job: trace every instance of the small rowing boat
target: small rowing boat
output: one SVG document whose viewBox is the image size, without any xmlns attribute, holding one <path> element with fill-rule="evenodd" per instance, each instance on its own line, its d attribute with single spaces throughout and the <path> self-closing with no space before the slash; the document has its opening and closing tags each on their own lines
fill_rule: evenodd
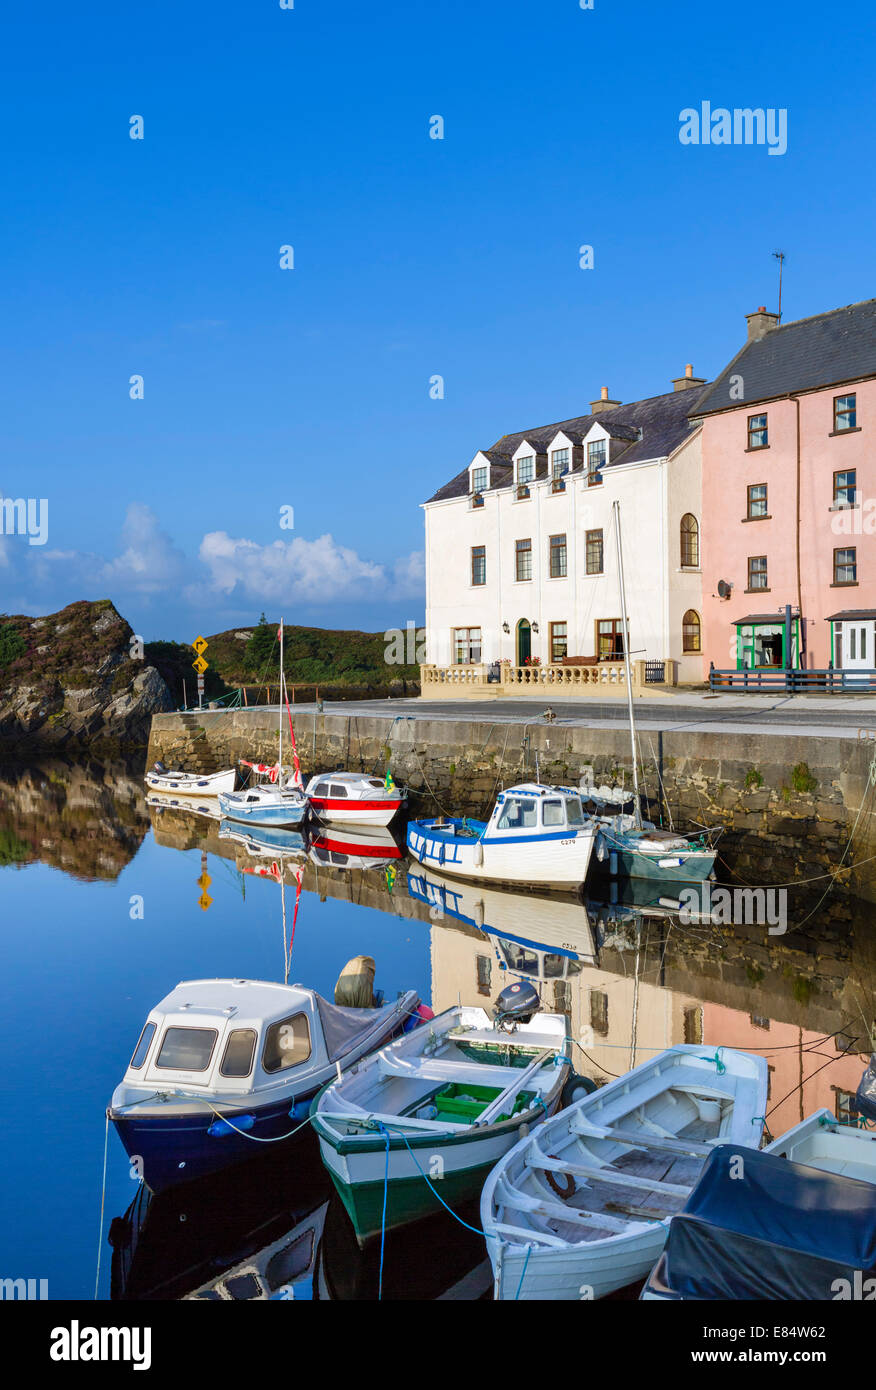
<svg viewBox="0 0 876 1390">
<path fill-rule="evenodd" d="M 233 792 L 236 780 L 236 770 L 232 768 L 211 774 L 199 774 L 180 771 L 170 771 L 160 762 L 156 762 L 152 768 L 146 772 L 144 780 L 151 791 L 171 794 L 175 797 L 182 796 L 194 796 L 202 798 L 215 797 L 222 793 Z"/>
<path fill-rule="evenodd" d="M 408 789 L 398 787 L 389 775 L 384 779 L 361 773 L 339 771 L 312 777 L 305 790 L 315 814 L 324 822 L 387 827 L 406 802 Z"/>
<path fill-rule="evenodd" d="M 409 822 L 406 842 L 413 857 L 425 867 L 477 881 L 489 881 L 529 887 L 567 890 L 580 888 L 586 877 L 597 831 L 595 823 L 584 818 L 578 789 L 525 782 L 500 792 L 488 823 L 462 818 L 440 817 Z"/>
<path fill-rule="evenodd" d="M 317 1097 L 310 1112 L 323 1161 L 344 1203 L 360 1245 L 381 1231 L 429 1216 L 440 1207 L 430 1182 L 449 1205 L 476 1198 L 488 1172 L 503 1154 L 559 1105 L 569 1075 L 567 1021 L 564 1015 L 540 1013 L 537 992 L 526 982 L 503 990 L 492 1021 L 483 1009 L 456 1005 L 330 1084 Z"/>
<path fill-rule="evenodd" d="M 660 1054 L 564 1110 L 520 1142 L 497 1164 L 483 1188 L 480 1218 L 494 1272 L 495 1299 L 594 1300 L 645 1277 L 664 1246 L 670 1217 L 682 1208 L 715 1144 L 727 1142 L 747 1150 L 761 1143 L 767 1092 L 767 1064 L 763 1058 L 723 1048 L 710 1058 L 700 1045 L 679 1045 Z"/>
</svg>

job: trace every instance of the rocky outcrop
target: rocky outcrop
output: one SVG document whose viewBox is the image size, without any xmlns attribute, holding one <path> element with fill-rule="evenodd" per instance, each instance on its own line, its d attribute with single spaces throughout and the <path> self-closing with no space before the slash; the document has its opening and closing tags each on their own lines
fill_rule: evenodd
<svg viewBox="0 0 876 1390">
<path fill-rule="evenodd" d="M 69 748 L 111 743 L 121 746 L 146 745 L 152 716 L 173 709 L 173 701 L 165 680 L 154 667 L 144 664 L 142 644 L 109 600 L 74 603 L 54 615 L 36 619 L 25 616 L 0 617 L 0 742 L 8 745 L 38 744 Z"/>
</svg>

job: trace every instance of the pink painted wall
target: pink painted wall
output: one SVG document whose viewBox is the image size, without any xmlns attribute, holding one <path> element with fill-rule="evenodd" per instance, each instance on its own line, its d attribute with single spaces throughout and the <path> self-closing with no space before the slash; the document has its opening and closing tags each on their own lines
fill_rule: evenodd
<svg viewBox="0 0 876 1390">
<path fill-rule="evenodd" d="M 715 1004 L 704 1004 L 703 1009 L 703 1036 L 707 1044 L 748 1050 L 765 1057 L 772 1070 L 768 1105 L 768 1126 L 773 1137 L 777 1138 L 802 1119 L 823 1108 L 835 1113 L 835 1088 L 854 1093 L 870 1057 L 856 1053 L 844 1054 L 838 1050 L 833 1039 L 818 1043 L 824 1035 L 772 1020 L 768 1030 L 754 1026 L 748 1013 Z M 801 1065 L 803 1081 L 801 1093 Z"/>
<path fill-rule="evenodd" d="M 734 410 L 705 419 L 703 433 L 702 543 L 704 656 L 703 673 L 707 678 L 710 660 L 718 669 L 736 667 L 735 620 L 756 612 L 775 612 L 798 601 L 795 531 L 796 471 L 796 407 L 792 399 L 760 405 L 744 404 Z M 801 557 L 802 609 L 806 624 L 807 667 L 825 668 L 830 660 L 830 625 L 824 617 L 843 609 L 876 608 L 876 534 L 839 534 L 831 529 L 834 471 L 857 469 L 857 488 L 865 505 L 849 515 L 859 531 L 876 522 L 876 382 L 870 380 L 800 396 L 801 480 Z M 859 432 L 832 437 L 834 396 L 855 391 Z M 833 587 L 833 549 L 856 545 L 858 586 Z M 770 447 L 746 453 L 748 416 L 767 413 Z M 767 483 L 769 519 L 746 521 L 748 485 Z M 769 591 L 747 592 L 748 556 L 767 555 Z M 730 598 L 722 600 L 716 594 L 721 578 L 734 584 Z"/>
</svg>

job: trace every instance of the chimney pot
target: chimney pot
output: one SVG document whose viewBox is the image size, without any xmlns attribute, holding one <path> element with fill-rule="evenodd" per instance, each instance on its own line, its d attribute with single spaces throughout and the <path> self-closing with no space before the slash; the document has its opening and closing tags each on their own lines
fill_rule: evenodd
<svg viewBox="0 0 876 1390">
<path fill-rule="evenodd" d="M 692 364 L 686 364 L 685 369 L 685 378 L 691 378 L 693 374 L 693 368 Z"/>
<path fill-rule="evenodd" d="M 604 401 L 608 400 L 608 389 L 605 385 L 601 389 L 601 399 Z"/>
<path fill-rule="evenodd" d="M 680 378 L 673 379 L 672 382 L 674 392 L 705 386 L 705 379 L 693 377 L 693 364 L 686 364 L 684 376 Z"/>
<path fill-rule="evenodd" d="M 595 414 L 615 408 L 621 404 L 619 400 L 614 400 L 609 397 L 607 385 L 601 388 L 600 400 L 590 402 L 591 414 Z"/>
</svg>

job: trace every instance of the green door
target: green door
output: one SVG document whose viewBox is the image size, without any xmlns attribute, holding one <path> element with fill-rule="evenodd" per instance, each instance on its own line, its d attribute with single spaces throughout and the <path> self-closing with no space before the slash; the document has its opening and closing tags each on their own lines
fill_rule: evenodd
<svg viewBox="0 0 876 1390">
<path fill-rule="evenodd" d="M 531 655 L 531 627 L 528 620 L 523 619 L 518 622 L 517 629 L 517 666 L 524 666 Z"/>
</svg>

